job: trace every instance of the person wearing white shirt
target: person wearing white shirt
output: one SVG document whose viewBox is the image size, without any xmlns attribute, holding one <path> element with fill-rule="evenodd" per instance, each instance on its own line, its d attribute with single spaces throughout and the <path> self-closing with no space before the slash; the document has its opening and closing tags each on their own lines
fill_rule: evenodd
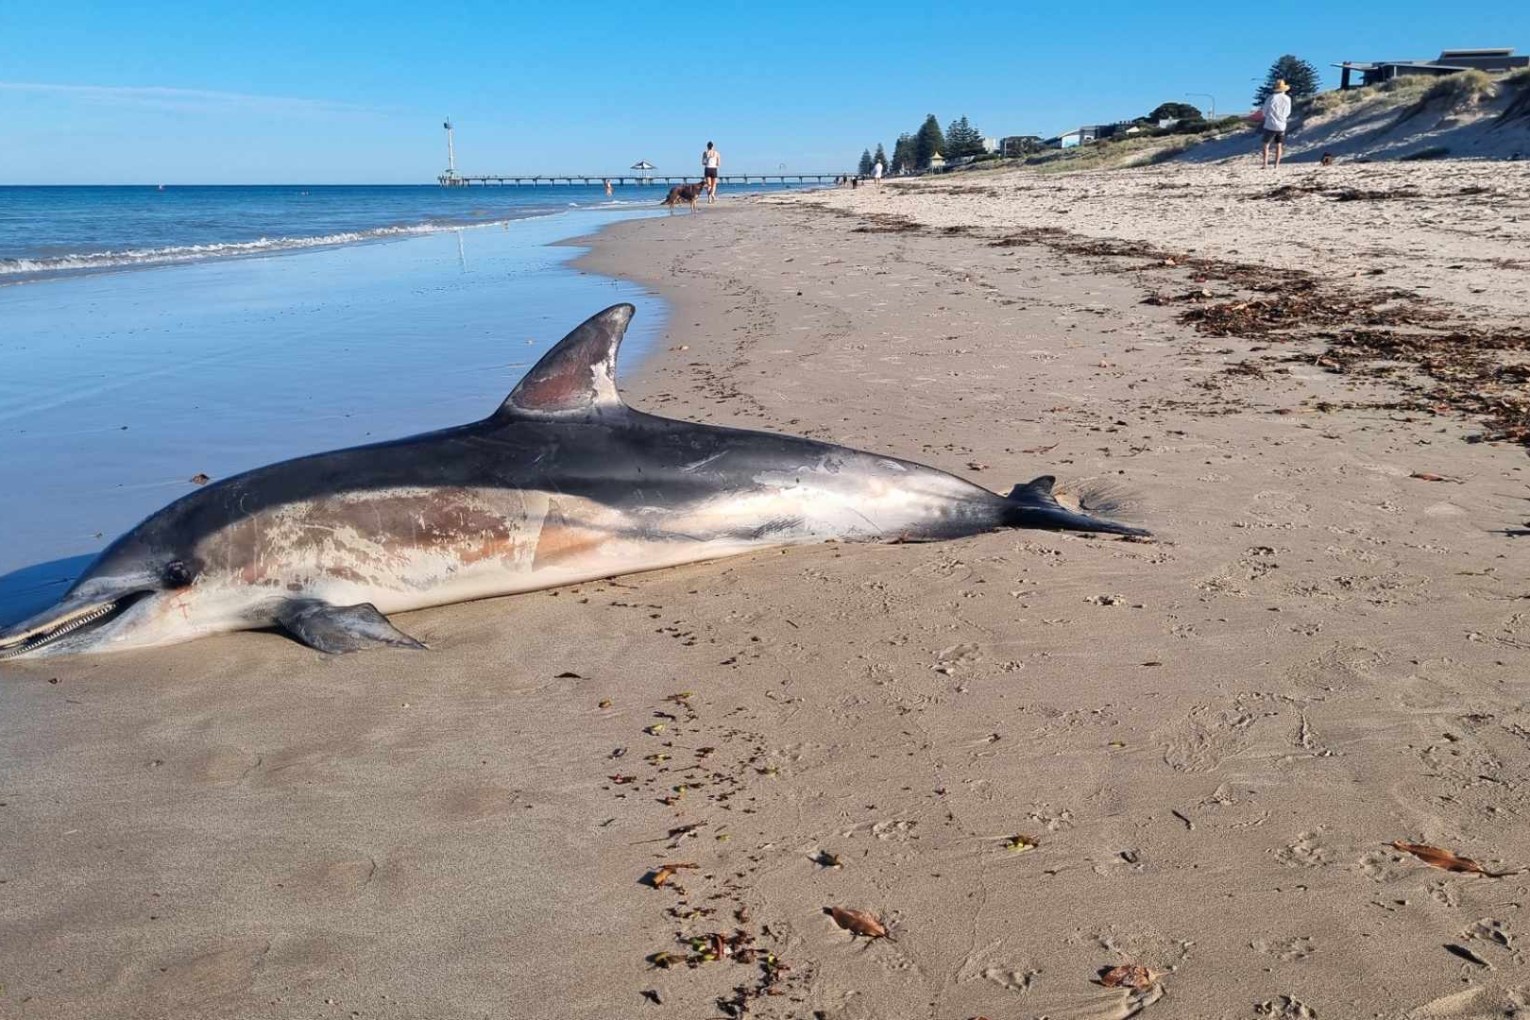
<svg viewBox="0 0 1530 1020">
<path fill-rule="evenodd" d="M 1282 155 L 1285 136 L 1292 106 L 1288 93 L 1290 88 L 1284 79 L 1277 81 L 1262 107 L 1263 121 L 1263 166 L 1267 168 L 1270 164 L 1270 152 L 1272 143 L 1275 149 L 1275 168 L 1279 167 Z"/>
</svg>

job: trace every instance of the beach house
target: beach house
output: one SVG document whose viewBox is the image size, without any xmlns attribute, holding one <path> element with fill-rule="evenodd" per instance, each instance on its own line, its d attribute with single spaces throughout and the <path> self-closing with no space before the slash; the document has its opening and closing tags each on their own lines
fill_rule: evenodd
<svg viewBox="0 0 1530 1020">
<path fill-rule="evenodd" d="M 1390 60 L 1364 62 L 1348 61 L 1332 65 L 1341 69 L 1341 90 L 1376 85 L 1398 77 L 1411 75 L 1442 76 L 1475 69 L 1491 73 L 1499 73 L 1530 66 L 1530 55 L 1515 55 L 1514 48 L 1487 48 L 1444 50 L 1434 61 Z M 1357 71 L 1360 76 L 1357 82 L 1354 77 Z"/>
</svg>

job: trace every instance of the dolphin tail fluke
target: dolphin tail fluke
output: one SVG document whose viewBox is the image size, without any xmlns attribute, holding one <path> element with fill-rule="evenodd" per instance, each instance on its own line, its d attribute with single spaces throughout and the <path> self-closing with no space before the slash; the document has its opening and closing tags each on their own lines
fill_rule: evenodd
<svg viewBox="0 0 1530 1020">
<path fill-rule="evenodd" d="M 378 646 L 424 649 L 426 645 L 396 629 L 370 602 L 341 608 L 319 600 L 291 600 L 284 605 L 277 615 L 277 622 L 296 638 L 314 649 L 329 654 L 347 653 Z"/>
<path fill-rule="evenodd" d="M 1027 483 L 1015 486 L 1008 495 L 1009 509 L 1003 522 L 1010 527 L 1106 533 L 1140 537 L 1150 536 L 1151 532 L 1099 516 L 1088 511 L 1109 512 L 1110 506 L 1096 508 L 1083 505 L 1077 511 L 1068 509 L 1058 502 L 1053 493 L 1055 478 L 1051 476 L 1041 476 Z"/>
</svg>

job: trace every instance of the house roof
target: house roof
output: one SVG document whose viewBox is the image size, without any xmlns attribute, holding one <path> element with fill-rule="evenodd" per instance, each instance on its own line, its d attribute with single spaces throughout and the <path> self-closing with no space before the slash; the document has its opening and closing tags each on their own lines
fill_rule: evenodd
<svg viewBox="0 0 1530 1020">
<path fill-rule="evenodd" d="M 1463 71 L 1472 69 L 1466 66 L 1451 65 L 1434 61 L 1402 60 L 1382 60 L 1380 61 L 1349 61 L 1332 64 L 1332 66 L 1362 71 L 1368 71 L 1388 67 L 1419 68 L 1431 70 Z"/>
<path fill-rule="evenodd" d="M 1373 70 L 1385 67 L 1448 68 L 1454 70 L 1469 70 L 1468 66 L 1450 64 L 1451 59 L 1476 59 L 1498 57 L 1506 58 L 1514 55 L 1514 49 L 1510 47 L 1502 48 L 1463 49 L 1443 50 L 1438 58 L 1431 60 L 1401 59 L 1395 60 L 1347 61 L 1331 65 L 1338 67 L 1346 67 L 1356 70 Z"/>
</svg>

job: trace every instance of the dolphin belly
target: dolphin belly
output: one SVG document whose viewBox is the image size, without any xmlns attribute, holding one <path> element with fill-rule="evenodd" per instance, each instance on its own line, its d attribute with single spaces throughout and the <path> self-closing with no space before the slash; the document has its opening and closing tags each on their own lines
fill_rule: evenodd
<svg viewBox="0 0 1530 1020">
<path fill-rule="evenodd" d="M 273 506 L 234 521 L 206 537 L 197 550 L 209 585 L 240 586 L 281 599 L 299 595 L 344 605 L 368 601 L 385 613 L 528 589 L 515 581 L 531 577 L 536 547 L 549 502 L 546 492 L 520 489 L 404 487 L 334 493 L 303 501 Z"/>
</svg>

